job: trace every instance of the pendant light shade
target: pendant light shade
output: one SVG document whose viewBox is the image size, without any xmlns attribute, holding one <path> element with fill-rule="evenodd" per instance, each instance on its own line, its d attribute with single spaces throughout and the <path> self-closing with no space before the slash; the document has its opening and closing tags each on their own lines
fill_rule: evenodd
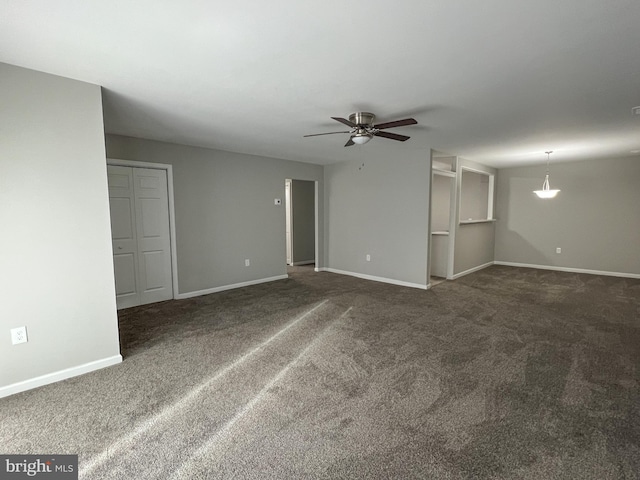
<svg viewBox="0 0 640 480">
<path fill-rule="evenodd" d="M 534 193 L 540 198 L 546 199 L 550 198 L 554 198 L 560 190 L 558 189 L 550 189 L 549 176 L 549 157 L 552 151 L 548 151 L 544 153 L 548 154 L 547 155 L 547 168 L 544 183 L 543 181 L 543 186 L 541 190 L 535 190 Z"/>
</svg>

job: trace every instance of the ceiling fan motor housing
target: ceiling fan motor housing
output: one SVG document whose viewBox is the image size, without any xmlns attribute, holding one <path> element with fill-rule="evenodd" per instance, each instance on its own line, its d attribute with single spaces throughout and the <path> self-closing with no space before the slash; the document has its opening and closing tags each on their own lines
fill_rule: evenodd
<svg viewBox="0 0 640 480">
<path fill-rule="evenodd" d="M 373 126 L 375 118 L 374 114 L 367 112 L 358 112 L 352 113 L 349 117 L 349 121 L 358 126 Z"/>
</svg>

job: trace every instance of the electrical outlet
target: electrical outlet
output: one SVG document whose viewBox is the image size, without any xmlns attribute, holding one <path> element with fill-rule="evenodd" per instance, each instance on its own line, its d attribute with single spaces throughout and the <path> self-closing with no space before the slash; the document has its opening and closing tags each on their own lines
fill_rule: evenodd
<svg viewBox="0 0 640 480">
<path fill-rule="evenodd" d="M 366 261 L 369 262 L 371 261 L 371 256 L 370 254 L 366 254 Z"/>
<path fill-rule="evenodd" d="M 557 247 L 556 249 L 556 253 L 559 254 L 561 254 L 561 247 Z"/>
<path fill-rule="evenodd" d="M 250 266 L 250 259 L 245 259 L 245 266 L 248 267 Z"/>
<path fill-rule="evenodd" d="M 27 335 L 26 328 L 27 327 L 24 326 L 12 329 L 11 328 L 11 332 L 12 344 L 14 345 L 22 343 L 26 343 L 28 340 Z"/>
</svg>

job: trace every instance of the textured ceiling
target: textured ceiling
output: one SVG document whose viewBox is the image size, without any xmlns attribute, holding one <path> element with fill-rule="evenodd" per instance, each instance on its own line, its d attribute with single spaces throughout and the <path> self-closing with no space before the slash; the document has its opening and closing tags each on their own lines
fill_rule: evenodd
<svg viewBox="0 0 640 480">
<path fill-rule="evenodd" d="M 0 0 L 0 61 L 97 84 L 104 87 L 105 129 L 112 133 L 323 164 L 369 155 L 393 158 L 427 155 L 432 148 L 497 167 L 545 162 L 544 150 L 555 150 L 551 160 L 560 161 L 630 155 L 630 151 L 640 149 L 640 116 L 632 116 L 631 108 L 640 104 L 640 2 L 636 0 L 540 0 L 524 2 L 485 0 L 322 1 L 180 1 Z M 366 145 L 343 148 L 347 134 L 304 138 L 304 134 L 344 130 L 331 116 L 346 116 L 355 111 L 374 111 L 380 122 L 413 116 L 420 125 L 389 130 L 413 137 L 404 143 L 377 138 Z"/>
</svg>

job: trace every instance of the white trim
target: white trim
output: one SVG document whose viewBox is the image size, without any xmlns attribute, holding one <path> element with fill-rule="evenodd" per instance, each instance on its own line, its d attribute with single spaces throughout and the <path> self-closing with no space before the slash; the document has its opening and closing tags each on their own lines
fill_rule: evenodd
<svg viewBox="0 0 640 480">
<path fill-rule="evenodd" d="M 74 377 L 117 364 L 122 362 L 121 354 L 110 357 L 80 365 L 19 382 L 0 388 L 0 398 L 6 397 L 12 395 L 28 390 Z"/>
<path fill-rule="evenodd" d="M 456 174 L 456 172 L 455 171 L 443 170 L 436 168 L 432 168 L 432 173 L 434 174 L 443 176 L 448 177 L 455 178 Z"/>
<path fill-rule="evenodd" d="M 293 241 L 293 210 L 292 206 L 293 190 L 293 180 L 288 178 L 285 181 L 285 240 L 287 243 L 288 249 L 286 261 L 287 261 L 287 265 L 292 265 L 294 256 L 293 250 L 294 246 Z M 288 188 L 288 198 L 287 195 L 287 186 Z M 288 232 L 286 231 L 288 226 Z"/>
<path fill-rule="evenodd" d="M 480 270 L 488 267 L 496 263 L 492 261 L 472 268 L 456 274 L 452 276 L 451 280 L 454 280 L 461 277 Z"/>
<path fill-rule="evenodd" d="M 171 168 L 170 164 L 157 163 L 137 161 L 131 160 L 121 159 L 107 158 L 107 164 L 117 166 L 121 166 L 138 168 L 165 169 Z"/>
<path fill-rule="evenodd" d="M 488 176 L 494 175 L 494 174 L 486 170 L 485 170 L 478 168 L 471 167 L 464 165 L 460 165 L 459 171 L 464 170 L 470 171 L 475 173 L 482 174 Z"/>
<path fill-rule="evenodd" d="M 488 204 L 487 208 L 488 208 L 489 219 L 493 221 L 495 220 L 494 204 L 495 188 L 495 175 L 489 175 L 489 187 L 488 200 Z"/>
<path fill-rule="evenodd" d="M 291 178 L 285 178 L 285 189 L 287 181 L 306 181 L 314 183 L 314 261 L 293 262 L 294 255 L 293 248 L 294 250 L 293 237 L 291 239 L 291 257 L 292 263 L 285 263 L 288 265 L 295 266 L 313 263 L 317 265 L 320 263 L 320 201 L 320 195 L 319 180 L 307 180 L 293 177 Z M 293 235 L 293 211 L 290 211 L 290 235 Z M 291 184 L 290 195 L 290 200 L 292 197 L 293 187 Z M 294 202 L 290 202 L 291 205 L 287 205 L 287 209 L 292 207 Z"/>
<path fill-rule="evenodd" d="M 332 268 L 322 268 L 318 271 L 324 271 L 338 274 L 351 276 L 367 280 L 391 284 L 395 285 L 421 289 L 425 290 L 427 289 L 427 285 L 397 280 L 384 277 L 381 277 L 364 274 L 353 272 L 345 271 Z"/>
<path fill-rule="evenodd" d="M 287 274 L 254 280 L 216 287 L 208 289 L 190 292 L 181 293 L 176 296 L 176 299 L 186 299 L 209 294 L 216 293 L 228 290 L 240 288 L 253 285 L 286 279 L 289 278 Z"/>
<path fill-rule="evenodd" d="M 303 261 L 295 262 L 292 263 L 293 266 L 297 266 L 313 264 L 315 263 L 315 260 L 312 259 L 312 260 Z"/>
<path fill-rule="evenodd" d="M 320 232 L 320 212 L 319 197 L 320 193 L 319 186 L 319 182 L 316 180 L 314 180 L 314 221 L 315 235 L 314 242 L 315 240 L 314 251 L 314 262 L 317 266 L 320 261 L 320 240 L 319 236 Z"/>
<path fill-rule="evenodd" d="M 588 269 L 565 267 L 551 266 L 530 264 L 511 262 L 495 261 L 494 264 L 499 265 L 515 267 L 531 268 L 557 271 L 573 273 L 580 273 L 598 275 L 619 277 L 626 278 L 640 279 L 640 274 L 627 273 L 621 272 L 615 272 L 594 270 Z"/>
<path fill-rule="evenodd" d="M 446 272 L 447 278 L 453 275 L 455 265 L 454 261 L 455 255 L 455 240 L 458 228 L 457 223 L 459 217 L 458 194 L 458 176 L 457 172 L 458 168 L 458 157 L 456 156 L 452 166 L 456 171 L 456 175 L 450 179 L 450 192 L 449 227 L 449 237 L 447 249 L 447 263 Z"/>
<path fill-rule="evenodd" d="M 484 219 L 480 220 L 474 220 L 460 221 L 459 224 L 461 225 L 476 224 L 483 223 L 487 223 L 496 222 L 496 219 Z"/>
<path fill-rule="evenodd" d="M 177 300 L 179 289 L 178 281 L 177 258 L 176 231 L 175 210 L 172 165 L 168 164 L 154 163 L 119 159 L 107 158 L 107 165 L 121 166 L 139 168 L 146 168 L 166 170 L 167 176 L 168 198 L 170 241 L 172 272 L 172 278 L 173 298 Z"/>
<path fill-rule="evenodd" d="M 459 219 L 460 212 L 458 210 L 458 219 L 460 224 L 467 223 L 477 223 L 495 220 L 494 215 L 494 211 L 495 179 L 494 180 L 495 174 L 487 171 L 470 167 L 461 164 L 459 170 L 460 172 L 460 189 L 458 199 L 458 201 L 461 205 L 462 175 L 464 170 L 479 174 L 485 175 L 489 177 L 487 204 L 487 218 L 478 220 L 468 221 L 463 221 Z"/>
</svg>

